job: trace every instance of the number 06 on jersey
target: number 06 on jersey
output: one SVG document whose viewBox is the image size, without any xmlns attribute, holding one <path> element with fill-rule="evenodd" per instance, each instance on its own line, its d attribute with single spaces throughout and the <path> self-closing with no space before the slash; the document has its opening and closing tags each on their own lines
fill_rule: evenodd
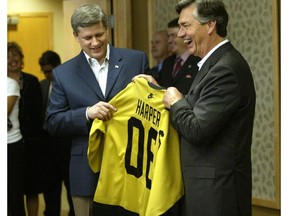
<svg viewBox="0 0 288 216">
<path fill-rule="evenodd" d="M 89 145 L 87 154 L 90 166 L 93 172 L 100 172 L 99 180 L 93 201 L 103 204 L 114 206 L 119 206 L 131 212 L 135 212 L 141 216 L 160 215 L 164 213 L 176 203 L 184 194 L 180 162 L 179 138 L 177 133 L 173 127 L 169 124 L 169 112 L 162 103 L 162 98 L 165 90 L 152 86 L 143 78 L 139 78 L 135 82 L 131 82 L 127 87 L 116 95 L 109 103 L 115 106 L 118 110 L 109 121 L 102 121 L 95 119 L 92 125 L 90 132 Z"/>
</svg>

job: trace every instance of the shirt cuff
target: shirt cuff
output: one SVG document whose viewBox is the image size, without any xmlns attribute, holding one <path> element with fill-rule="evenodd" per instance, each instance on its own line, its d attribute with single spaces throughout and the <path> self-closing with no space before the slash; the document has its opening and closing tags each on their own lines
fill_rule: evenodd
<svg viewBox="0 0 288 216">
<path fill-rule="evenodd" d="M 86 120 L 90 122 L 90 120 L 88 116 L 88 110 L 90 107 L 90 106 L 86 108 L 86 113 L 85 111 L 86 119 Z"/>
</svg>

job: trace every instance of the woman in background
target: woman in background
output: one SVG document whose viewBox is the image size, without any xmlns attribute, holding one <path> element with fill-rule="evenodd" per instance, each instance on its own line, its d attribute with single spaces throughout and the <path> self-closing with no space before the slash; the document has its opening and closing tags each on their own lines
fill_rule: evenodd
<svg viewBox="0 0 288 216">
<path fill-rule="evenodd" d="M 8 145 L 7 149 L 8 157 L 8 214 L 10 216 L 18 215 L 16 216 L 25 216 L 24 199 L 23 191 L 24 173 L 24 146 L 20 130 L 19 119 L 18 120 L 19 110 L 20 87 L 14 79 L 7 77 L 7 107 L 8 115 L 7 113 L 8 124 L 7 141 Z"/>
<path fill-rule="evenodd" d="M 18 82 L 20 86 L 19 114 L 20 128 L 25 144 L 25 185 L 24 192 L 26 195 L 26 205 L 29 216 L 37 216 L 39 208 L 39 199 L 38 194 L 43 192 L 45 186 L 44 181 L 44 177 L 43 156 L 41 139 L 42 121 L 42 97 L 40 84 L 37 77 L 22 71 L 24 63 L 23 60 L 24 56 L 21 47 L 15 42 L 8 42 L 8 59 L 7 64 L 8 72 L 8 76 Z"/>
</svg>

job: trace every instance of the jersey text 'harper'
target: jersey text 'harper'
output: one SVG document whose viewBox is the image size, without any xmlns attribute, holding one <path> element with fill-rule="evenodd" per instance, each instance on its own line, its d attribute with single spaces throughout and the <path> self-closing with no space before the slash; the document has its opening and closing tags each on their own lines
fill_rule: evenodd
<svg viewBox="0 0 288 216">
<path fill-rule="evenodd" d="M 142 101 L 143 100 L 138 99 L 138 100 L 135 113 L 147 120 L 152 122 L 155 126 L 159 127 L 159 123 L 161 118 L 161 112 L 156 109 Z"/>
</svg>

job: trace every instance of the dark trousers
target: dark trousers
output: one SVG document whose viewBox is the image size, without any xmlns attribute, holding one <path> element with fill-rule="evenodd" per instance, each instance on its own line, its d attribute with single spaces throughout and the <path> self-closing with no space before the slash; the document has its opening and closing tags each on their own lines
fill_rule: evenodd
<svg viewBox="0 0 288 216">
<path fill-rule="evenodd" d="M 54 180 L 53 184 L 53 188 L 44 192 L 43 195 L 45 203 L 45 208 L 44 215 L 47 216 L 60 216 L 61 212 L 61 198 L 62 182 L 60 178 L 59 181 L 55 182 Z"/>
<path fill-rule="evenodd" d="M 43 194 L 44 199 L 45 203 L 45 207 L 44 216 L 61 216 L 61 203 L 62 183 L 64 182 L 65 187 L 67 192 L 66 196 L 69 204 L 70 209 L 69 212 L 69 216 L 75 216 L 73 204 L 70 192 L 69 173 L 70 151 L 70 143 L 66 141 L 46 136 L 43 140 L 44 146 L 46 166 L 46 188 Z"/>
<path fill-rule="evenodd" d="M 54 187 L 53 189 L 46 191 L 43 194 L 46 207 L 45 208 L 44 215 L 47 216 L 60 216 L 61 214 L 61 199 L 62 185 L 62 181 L 61 179 L 58 181 L 53 183 Z M 69 216 L 75 216 L 75 214 L 72 200 L 70 192 L 69 180 L 68 176 L 65 180 L 64 178 L 64 184 L 66 188 L 67 193 L 66 195 L 69 206 L 70 207 L 69 212 Z"/>
<path fill-rule="evenodd" d="M 25 146 L 22 140 L 15 143 L 9 144 L 8 145 L 8 168 L 8 204 L 8 215 L 11 216 L 25 216 L 24 197 L 24 167 L 25 169 L 24 163 L 25 159 L 24 158 Z"/>
</svg>

